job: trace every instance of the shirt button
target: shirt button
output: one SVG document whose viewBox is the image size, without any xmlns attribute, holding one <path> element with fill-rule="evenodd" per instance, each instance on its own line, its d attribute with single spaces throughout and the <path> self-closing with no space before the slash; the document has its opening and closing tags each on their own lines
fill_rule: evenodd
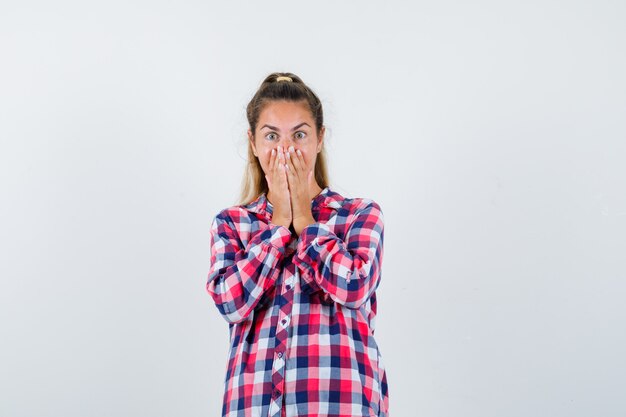
<svg viewBox="0 0 626 417">
<path fill-rule="evenodd" d="M 275 398 L 279 397 L 281 393 L 278 389 L 274 389 L 273 393 L 274 397 Z"/>
<path fill-rule="evenodd" d="M 281 358 L 282 358 L 283 354 L 283 352 L 278 352 L 278 357 Z"/>
</svg>

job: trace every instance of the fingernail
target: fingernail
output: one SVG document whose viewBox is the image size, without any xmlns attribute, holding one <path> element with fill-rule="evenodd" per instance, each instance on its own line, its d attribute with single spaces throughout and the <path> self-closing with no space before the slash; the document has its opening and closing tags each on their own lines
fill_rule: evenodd
<svg viewBox="0 0 626 417">
<path fill-rule="evenodd" d="M 290 153 L 288 152 L 286 152 L 286 156 L 289 160 L 290 156 Z"/>
<path fill-rule="evenodd" d="M 272 156 L 274 156 L 276 152 L 275 149 L 271 149 L 273 150 L 271 152 Z"/>
<path fill-rule="evenodd" d="M 294 152 L 294 147 L 292 146 L 290 146 L 289 151 Z"/>
</svg>

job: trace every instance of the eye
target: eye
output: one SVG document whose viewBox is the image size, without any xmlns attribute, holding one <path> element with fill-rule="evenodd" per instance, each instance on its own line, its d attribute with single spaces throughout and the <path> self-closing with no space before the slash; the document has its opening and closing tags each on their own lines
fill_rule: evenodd
<svg viewBox="0 0 626 417">
<path fill-rule="evenodd" d="M 304 139 L 306 137 L 306 133 L 302 131 L 297 131 L 299 132 L 295 132 L 297 133 L 295 134 L 298 139 Z M 297 135 L 301 133 L 302 134 L 299 138 Z"/>
<path fill-rule="evenodd" d="M 275 133 L 270 133 L 264 137 L 267 139 L 272 140 L 273 140 L 273 136 L 275 136 Z"/>
</svg>

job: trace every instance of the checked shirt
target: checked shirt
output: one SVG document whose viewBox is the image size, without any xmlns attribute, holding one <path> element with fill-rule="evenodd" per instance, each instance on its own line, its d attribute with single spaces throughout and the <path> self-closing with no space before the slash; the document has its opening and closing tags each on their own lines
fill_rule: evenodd
<svg viewBox="0 0 626 417">
<path fill-rule="evenodd" d="M 229 325 L 229 352 L 225 372 L 222 417 L 324 417 L 365 416 L 388 417 L 388 390 L 386 372 L 379 348 L 374 338 L 377 305 L 375 292 L 380 282 L 383 251 L 383 214 L 378 204 L 370 199 L 344 197 L 327 186 L 311 202 L 312 215 L 316 222 L 305 227 L 297 237 L 289 228 L 271 223 L 273 207 L 264 193 L 248 204 L 225 208 L 212 219 L 210 266 L 206 288 L 219 312 Z"/>
</svg>

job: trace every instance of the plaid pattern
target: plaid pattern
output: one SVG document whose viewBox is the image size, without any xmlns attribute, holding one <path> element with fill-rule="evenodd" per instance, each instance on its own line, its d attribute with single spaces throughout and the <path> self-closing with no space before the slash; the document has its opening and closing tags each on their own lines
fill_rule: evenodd
<svg viewBox="0 0 626 417">
<path fill-rule="evenodd" d="M 272 206 L 264 193 L 249 204 L 226 208 L 215 216 L 211 225 L 211 258 L 206 289 L 229 326 L 230 342 L 225 378 L 222 417 L 361 416 L 388 417 L 388 388 L 384 364 L 374 336 L 376 312 L 376 289 L 380 282 L 383 251 L 383 214 L 378 204 L 370 199 L 344 197 L 327 187 L 312 200 L 312 213 L 316 223 L 306 226 L 298 237 L 286 227 L 271 223 Z"/>
</svg>

